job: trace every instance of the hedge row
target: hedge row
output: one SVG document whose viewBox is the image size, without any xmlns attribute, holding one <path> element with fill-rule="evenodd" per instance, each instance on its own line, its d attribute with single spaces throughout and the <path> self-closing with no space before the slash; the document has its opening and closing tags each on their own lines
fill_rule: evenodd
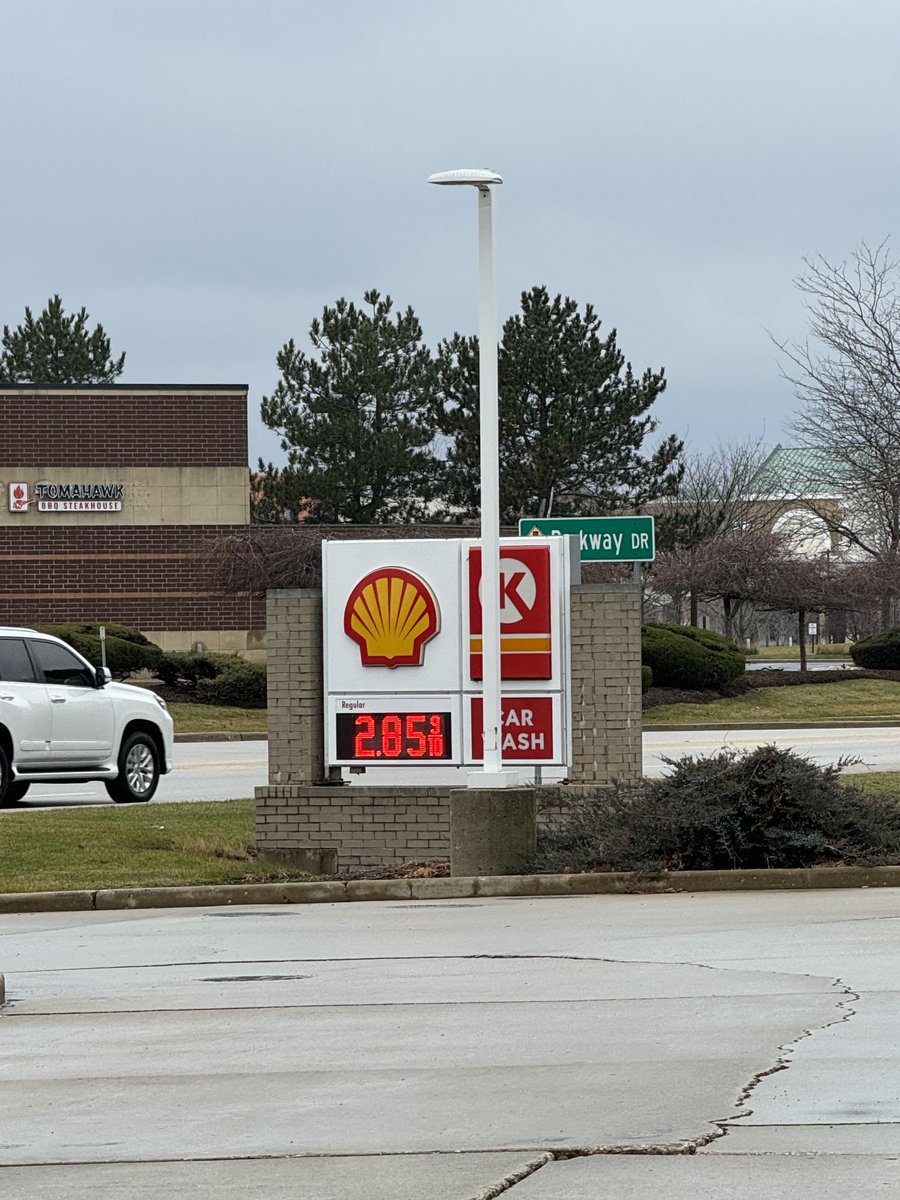
<svg viewBox="0 0 900 1200">
<path fill-rule="evenodd" d="M 113 623 L 106 623 L 106 663 L 114 676 L 121 679 L 145 669 L 153 671 L 164 684 L 187 691 L 200 703 L 262 706 L 266 704 L 266 666 L 248 662 L 235 655 L 176 652 L 166 653 L 139 632 Z M 744 672 L 744 655 L 731 641 L 717 634 L 690 626 L 647 624 L 642 627 L 642 692 L 652 685 L 697 690 L 718 689 Z M 853 646 L 851 653 L 858 665 L 887 669 L 900 668 L 900 628 Z M 95 665 L 100 663 L 99 623 L 69 623 L 36 627 L 64 640 Z"/>
<path fill-rule="evenodd" d="M 881 670 L 900 670 L 900 628 L 894 627 L 883 632 L 853 644 L 850 648 L 850 654 L 855 665 L 868 669 Z"/>
</svg>

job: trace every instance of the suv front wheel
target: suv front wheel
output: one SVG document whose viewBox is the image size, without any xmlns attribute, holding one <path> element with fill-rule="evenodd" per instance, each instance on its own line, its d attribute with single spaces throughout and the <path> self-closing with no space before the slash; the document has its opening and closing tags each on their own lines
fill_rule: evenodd
<svg viewBox="0 0 900 1200">
<path fill-rule="evenodd" d="M 149 802 L 157 787 L 160 775 L 159 754 L 152 736 L 142 732 L 136 732 L 125 738 L 118 756 L 119 777 L 105 783 L 106 791 L 116 803 Z"/>
</svg>

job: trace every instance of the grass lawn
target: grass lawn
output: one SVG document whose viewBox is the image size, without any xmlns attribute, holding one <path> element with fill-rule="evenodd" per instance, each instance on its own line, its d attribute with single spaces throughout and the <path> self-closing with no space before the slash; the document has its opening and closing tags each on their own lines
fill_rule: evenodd
<svg viewBox="0 0 900 1200">
<path fill-rule="evenodd" d="M 892 681 L 850 678 L 842 682 L 785 687 L 758 688 L 742 696 L 717 700 L 707 704 L 678 704 L 653 707 L 643 712 L 644 725 L 648 727 L 661 723 L 680 723 L 716 725 L 722 723 L 798 720 L 813 722 L 824 720 L 900 718 L 900 683 Z"/>
<path fill-rule="evenodd" d="M 868 793 L 885 796 L 900 801 L 900 772 L 869 772 L 860 774 L 846 775 L 842 776 L 842 781 L 851 784 Z"/>
<path fill-rule="evenodd" d="M 254 802 L 250 799 L 219 802 L 132 805 L 101 808 L 0 809 L 0 892 L 94 889 L 114 887 L 253 882 L 311 878 L 277 864 L 261 863 L 255 860 Z"/>
<path fill-rule="evenodd" d="M 254 857 L 254 804 L 250 799 L 213 803 L 155 804 L 104 808 L 14 809 L 0 811 L 0 892 L 34 892 L 58 890 L 93 890 L 108 887 L 165 886 L 300 880 L 315 878 L 276 864 L 258 863 Z M 900 799 L 900 773 L 874 772 L 843 777 L 845 781 L 866 791 Z"/>
<path fill-rule="evenodd" d="M 251 709 L 190 703 L 173 703 L 168 706 L 174 721 L 176 733 L 241 732 L 265 732 L 267 728 L 267 709 Z"/>
</svg>

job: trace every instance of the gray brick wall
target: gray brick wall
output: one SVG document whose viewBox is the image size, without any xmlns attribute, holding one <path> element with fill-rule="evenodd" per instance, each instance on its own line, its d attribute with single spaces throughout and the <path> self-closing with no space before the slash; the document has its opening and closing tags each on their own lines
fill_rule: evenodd
<svg viewBox="0 0 900 1200">
<path fill-rule="evenodd" d="M 337 850 L 340 868 L 396 864 L 405 861 L 433 858 L 449 859 L 449 802 L 447 789 L 419 787 L 401 790 L 387 787 L 308 787 L 271 785 L 257 790 L 257 846 L 261 854 L 279 855 L 295 848 L 317 851 Z"/>
</svg>

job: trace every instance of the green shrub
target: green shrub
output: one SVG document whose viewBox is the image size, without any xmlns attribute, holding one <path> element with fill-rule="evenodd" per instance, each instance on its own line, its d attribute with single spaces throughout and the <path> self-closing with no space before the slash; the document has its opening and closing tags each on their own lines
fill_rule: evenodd
<svg viewBox="0 0 900 1200">
<path fill-rule="evenodd" d="M 161 649 L 139 632 L 116 624 L 109 623 L 70 623 L 34 626 L 35 628 L 64 640 L 95 666 L 100 666 L 101 658 L 99 626 L 104 624 L 106 631 L 106 664 L 115 678 L 125 678 L 144 669 L 155 670 L 162 654 Z"/>
<path fill-rule="evenodd" d="M 728 639 L 712 632 L 689 626 L 648 624 L 642 627 L 642 663 L 651 667 L 654 684 L 659 687 L 673 687 L 692 690 L 719 689 L 745 671 L 744 654 Z"/>
<path fill-rule="evenodd" d="M 824 768 L 789 750 L 763 746 L 741 755 L 731 750 L 700 758 L 689 756 L 670 763 L 670 775 L 632 787 L 617 786 L 593 797 L 570 800 L 550 828 L 539 836 L 537 869 L 698 870 L 808 867 L 812 865 L 846 863 L 870 864 L 900 863 L 900 808 L 893 799 L 871 795 L 838 781 L 846 760 Z"/>
<path fill-rule="evenodd" d="M 265 707 L 267 700 L 267 675 L 265 665 L 246 661 L 241 659 L 234 659 L 214 678 L 205 678 L 198 680 L 196 690 L 197 700 L 202 703 L 248 707 Z"/>
<path fill-rule="evenodd" d="M 652 668 L 647 665 L 642 665 L 641 670 L 641 687 L 642 693 L 646 693 L 653 685 L 653 677 Z"/>
<path fill-rule="evenodd" d="M 200 679 L 214 679 L 232 659 L 233 656 L 204 654 L 189 652 L 169 652 L 161 655 L 156 666 L 156 672 L 159 679 L 169 686 L 179 686 L 191 689 L 195 687 Z"/>
<path fill-rule="evenodd" d="M 881 633 L 855 643 L 850 648 L 850 655 L 855 665 L 868 669 L 895 670 L 900 669 L 900 628 L 894 627 Z"/>
</svg>

